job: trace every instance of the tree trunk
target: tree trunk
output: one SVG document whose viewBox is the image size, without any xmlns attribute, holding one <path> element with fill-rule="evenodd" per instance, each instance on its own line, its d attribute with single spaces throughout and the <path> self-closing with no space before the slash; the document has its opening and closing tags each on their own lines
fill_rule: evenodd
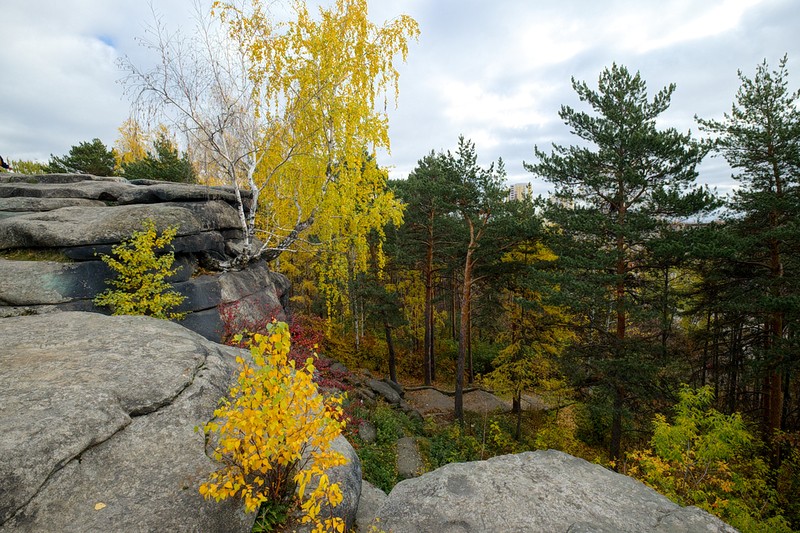
<svg viewBox="0 0 800 533">
<path fill-rule="evenodd" d="M 463 409 L 463 397 L 464 379 L 468 332 L 469 310 L 469 303 L 471 298 L 472 260 L 475 244 L 475 237 L 474 226 L 471 219 L 466 217 L 469 225 L 470 235 L 470 239 L 466 254 L 464 273 L 460 319 L 457 365 L 456 366 L 455 402 L 455 417 L 463 427 L 464 422 Z"/>
<path fill-rule="evenodd" d="M 474 380 L 473 356 L 472 345 L 472 340 L 471 305 L 472 301 L 471 300 L 466 303 L 467 309 L 467 334 L 466 338 L 467 354 L 467 379 L 469 384 L 473 384 Z"/>
<path fill-rule="evenodd" d="M 617 360 L 624 355 L 626 335 L 625 282 L 625 278 L 627 271 L 627 262 L 625 258 L 625 242 L 623 233 L 619 231 L 617 235 L 617 252 L 615 301 L 616 321 L 616 345 L 614 349 L 614 355 Z M 621 450 L 623 402 L 624 396 L 621 387 L 617 382 L 614 386 L 614 399 L 610 445 L 610 457 L 614 462 L 619 461 Z M 620 228 L 624 227 L 625 213 L 625 205 L 620 201 L 618 216 L 618 221 Z"/>
<path fill-rule="evenodd" d="M 610 454 L 611 458 L 615 463 L 614 470 L 617 471 L 621 452 L 622 422 L 622 416 L 624 395 L 620 386 L 615 386 L 614 397 L 611 432 L 610 449 Z"/>
<path fill-rule="evenodd" d="M 396 366 L 396 358 L 392 335 L 392 329 L 387 320 L 384 320 L 384 328 L 387 345 L 389 374 L 390 378 L 393 382 L 397 383 Z"/>
<path fill-rule="evenodd" d="M 780 372 L 780 362 L 781 357 L 770 354 L 771 359 L 768 364 L 768 375 L 765 382 L 764 425 L 769 435 L 782 427 L 783 400 L 783 379 Z M 781 297 L 781 287 L 783 275 L 783 267 L 780 254 L 779 245 L 776 239 L 772 239 L 770 243 L 770 276 L 773 281 L 771 295 L 775 300 Z M 770 314 L 767 332 L 767 353 L 772 349 L 779 348 L 783 335 L 783 325 L 784 319 L 782 311 L 775 311 Z M 778 225 L 773 219 L 777 219 L 777 214 L 771 212 L 770 217 L 773 226 Z"/>
<path fill-rule="evenodd" d="M 423 349 L 424 381 L 425 385 L 431 385 L 435 377 L 434 366 L 433 343 L 433 327 L 434 323 L 433 316 L 433 254 L 432 227 L 429 227 L 429 239 L 426 252 L 425 277 L 424 338 Z"/>
<path fill-rule="evenodd" d="M 450 281 L 451 287 L 451 299 L 450 306 L 451 322 L 450 327 L 452 340 L 458 340 L 458 321 L 457 319 L 459 306 L 458 303 L 458 295 L 459 291 L 455 271 L 452 272 Z"/>
</svg>

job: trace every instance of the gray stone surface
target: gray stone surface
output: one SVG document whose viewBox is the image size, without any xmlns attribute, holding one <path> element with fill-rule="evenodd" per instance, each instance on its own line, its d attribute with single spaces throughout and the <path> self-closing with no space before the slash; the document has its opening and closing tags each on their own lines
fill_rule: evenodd
<svg viewBox="0 0 800 533">
<path fill-rule="evenodd" d="M 602 467 L 560 452 L 549 450 L 497 457 L 486 461 L 450 464 L 419 477 L 403 481 L 396 485 L 378 512 L 381 528 L 396 533 L 458 532 L 463 533 L 504 532 L 510 533 L 535 532 L 671 533 L 706 532 L 730 533 L 736 531 L 714 517 L 695 508 L 682 508 L 634 479 L 612 472 Z"/>
<path fill-rule="evenodd" d="M 100 178 L 88 175 L 60 175 L 31 176 L 24 176 L 26 181 L 21 180 L 17 181 L 8 180 L 0 181 L 0 198 L 22 197 L 41 198 L 78 198 L 103 201 L 104 202 L 115 202 L 120 195 L 135 187 L 122 178 Z"/>
<path fill-rule="evenodd" d="M 233 330 L 268 322 L 274 317 L 285 322 L 289 283 L 285 276 L 270 271 L 264 262 L 250 264 L 246 270 L 199 276 L 174 284 L 174 289 L 187 297 L 175 311 L 190 313 L 181 324 L 215 342 L 221 341 L 225 325 L 219 309 L 235 315 Z M 15 261 L 0 259 L 0 316 L 13 316 L 21 314 L 42 313 L 57 310 L 83 310 L 108 313 L 108 309 L 96 309 L 91 302 L 95 296 L 107 288 L 106 281 L 115 275 L 102 261 L 66 263 L 47 261 Z M 188 275 L 191 271 L 191 265 L 184 261 L 179 261 Z"/>
<path fill-rule="evenodd" d="M 106 288 L 105 281 L 113 272 L 101 261 L 77 263 L 63 263 L 48 261 L 15 261 L 0 259 L 0 305 L 23 306 L 57 304 L 69 302 L 78 299 L 91 299 Z"/>
<path fill-rule="evenodd" d="M 117 244 L 129 238 L 134 230 L 141 229 L 143 220 L 154 219 L 159 232 L 170 226 L 178 226 L 178 237 L 197 234 L 206 231 L 236 227 L 235 210 L 226 204 L 211 202 L 203 208 L 189 209 L 179 204 L 154 204 L 107 207 L 82 206 L 61 208 L 57 210 L 0 219 L 0 249 L 31 248 L 53 248 L 76 247 L 103 244 Z"/>
<path fill-rule="evenodd" d="M 42 198 L 20 197 L 10 197 L 8 198 L 0 198 L 0 211 L 13 212 L 32 212 L 49 211 L 63 207 L 82 206 L 90 206 L 101 207 L 105 205 L 103 201 L 78 198 Z"/>
<path fill-rule="evenodd" d="M 203 435 L 193 430 L 210 418 L 219 398 L 226 393 L 234 372 L 234 350 L 209 342 L 177 324 L 143 317 L 109 317 L 93 313 L 60 313 L 0 320 L 0 470 L 0 531 L 250 531 L 254 516 L 245 516 L 236 503 L 219 504 L 202 500 L 197 487 L 216 466 L 206 455 Z M 106 505 L 95 511 L 96 504 Z"/>
<path fill-rule="evenodd" d="M 0 319 L 0 458 L 0 532 L 143 531 L 250 532 L 255 515 L 245 515 L 239 501 L 205 501 L 198 492 L 199 485 L 219 465 L 208 457 L 203 433 L 194 431 L 209 419 L 236 375 L 235 356 L 244 352 L 213 343 L 179 325 L 150 318 L 64 312 L 46 315 Z M 353 526 L 361 490 L 361 468 L 354 450 L 343 437 L 338 437 L 334 447 L 348 458 L 348 464 L 328 471 L 329 478 L 340 484 L 345 501 L 333 510 Z"/>
<path fill-rule="evenodd" d="M 235 250 L 241 247 L 242 232 L 233 189 L 145 180 L 130 182 L 122 178 L 101 178 L 89 175 L 57 174 L 28 176 L 4 174 L 0 180 L 0 250 L 26 249 L 60 253 L 73 263 L 0 260 L 0 317 L 74 310 L 111 312 L 93 307 L 92 298 L 107 288 L 107 281 L 114 275 L 97 257 L 102 254 L 111 255 L 113 246 L 130 238 L 133 231 L 141 228 L 145 219 L 155 220 L 158 230 L 177 225 L 178 231 L 171 246 L 181 270 L 168 280 L 187 298 L 177 311 L 190 313 L 182 324 L 211 340 L 220 341 L 226 329 L 226 315 L 234 314 L 242 327 L 256 328 L 274 318 L 286 320 L 289 284 L 285 277 L 269 271 L 265 262 L 256 262 L 239 271 L 194 276 L 200 268 L 213 269 L 236 256 Z M 243 202 L 249 196 L 243 191 Z"/>
<path fill-rule="evenodd" d="M 397 467 L 399 478 L 406 479 L 416 477 L 424 470 L 424 465 L 415 440 L 413 437 L 402 437 L 396 442 L 397 462 Z"/>
<path fill-rule="evenodd" d="M 375 426 L 368 420 L 362 420 L 358 426 L 358 434 L 361 439 L 366 443 L 371 443 L 376 441 L 377 435 L 377 431 Z"/>
<path fill-rule="evenodd" d="M 399 404 L 401 400 L 400 394 L 391 386 L 384 381 L 373 379 L 368 379 L 365 383 L 369 388 L 388 402 L 392 404 Z"/>
<path fill-rule="evenodd" d="M 390 386 L 398 393 L 401 398 L 404 396 L 405 392 L 403 386 L 398 383 L 388 378 L 384 378 L 386 379 L 381 380 Z"/>
<path fill-rule="evenodd" d="M 330 469 L 327 473 L 331 482 L 338 484 L 344 499 L 337 507 L 331 508 L 325 504 L 321 510 L 320 516 L 335 516 L 343 519 L 346 526 L 346 531 L 351 531 L 356 522 L 359 501 L 362 490 L 361 468 L 360 461 L 355 451 L 347 440 L 340 435 L 333 443 L 332 448 L 345 456 L 348 462 L 344 465 Z M 293 517 L 280 529 L 280 533 L 310 533 L 313 529 L 313 524 L 301 524 L 297 515 Z"/>
<path fill-rule="evenodd" d="M 362 483 L 356 518 L 356 527 L 359 532 L 368 532 L 369 526 L 374 524 L 379 528 L 379 523 L 375 523 L 374 520 L 380 508 L 386 500 L 387 496 L 381 489 L 364 480 Z"/>
<path fill-rule="evenodd" d="M 362 473 L 360 461 L 354 449 L 344 437 L 340 436 L 334 441 L 333 449 L 343 454 L 349 462 L 345 465 L 331 469 L 328 474 L 332 482 L 338 483 L 343 496 L 343 502 L 333 509 L 333 514 L 344 519 L 348 531 L 354 526 L 360 497 L 362 489 Z"/>
</svg>

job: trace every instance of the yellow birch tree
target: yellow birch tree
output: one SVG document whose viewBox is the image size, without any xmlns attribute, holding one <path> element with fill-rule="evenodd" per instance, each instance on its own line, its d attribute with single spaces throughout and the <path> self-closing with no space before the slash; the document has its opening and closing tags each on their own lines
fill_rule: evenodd
<svg viewBox="0 0 800 533">
<path fill-rule="evenodd" d="M 409 39 L 418 37 L 418 23 L 404 14 L 380 26 L 369 21 L 367 0 L 338 0 L 330 7 L 320 7 L 314 17 L 303 0 L 292 1 L 289 16 L 275 11 L 281 4 L 254 1 L 214 1 L 212 15 L 191 39 L 179 38 L 156 26 L 151 47 L 162 54 L 162 64 L 146 73 L 127 63 L 129 87 L 151 98 L 151 103 L 170 110 L 199 153 L 210 160 L 207 167 L 239 194 L 239 214 L 244 232 L 244 245 L 238 265 L 256 258 L 274 259 L 287 250 L 308 250 L 312 244 L 328 253 L 327 266 L 344 276 L 342 254 L 353 253 L 353 264 L 358 268 L 366 267 L 366 234 L 401 216 L 399 204 L 386 189 L 386 173 L 372 161 L 377 148 L 389 148 L 388 121 L 385 110 L 389 98 L 397 95 L 399 77 L 394 58 L 406 59 Z"/>
<path fill-rule="evenodd" d="M 128 117 L 118 129 L 119 137 L 115 142 L 114 147 L 117 169 L 122 168 L 125 164 L 144 159 L 147 153 L 147 148 L 150 142 L 150 137 L 134 117 Z"/>
</svg>

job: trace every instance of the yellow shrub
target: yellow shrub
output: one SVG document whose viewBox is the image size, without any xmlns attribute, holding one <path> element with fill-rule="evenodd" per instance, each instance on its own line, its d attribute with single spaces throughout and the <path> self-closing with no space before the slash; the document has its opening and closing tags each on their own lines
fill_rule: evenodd
<svg viewBox="0 0 800 533">
<path fill-rule="evenodd" d="M 185 297 L 172 290 L 170 285 L 165 279 L 178 271 L 172 268 L 175 259 L 173 252 L 157 255 L 156 251 L 168 247 L 177 233 L 177 227 L 169 227 L 159 236 L 153 220 L 148 219 L 143 222 L 144 230 L 135 231 L 130 239 L 112 248 L 113 256 L 101 255 L 101 260 L 116 272 L 116 277 L 108 282 L 114 289 L 108 288 L 94 299 L 94 304 L 100 307 L 110 306 L 114 315 L 144 315 L 164 319 L 182 319 L 186 314 L 170 312 L 171 309 L 181 304 Z"/>
<path fill-rule="evenodd" d="M 219 438 L 214 457 L 225 466 L 211 474 L 210 480 L 200 486 L 200 493 L 206 498 L 214 498 L 217 502 L 230 497 L 243 498 L 247 512 L 255 512 L 264 501 L 287 502 L 296 497 L 302 511 L 302 523 L 314 522 L 316 531 L 344 531 L 344 523 L 340 517 L 320 517 L 323 502 L 335 507 L 343 500 L 339 485 L 331 483 L 325 472 L 330 468 L 345 464 L 345 456 L 331 449 L 332 441 L 340 434 L 344 425 L 340 397 L 324 399 L 312 379 L 314 371 L 313 358 L 309 358 L 304 366 L 296 369 L 294 360 L 289 360 L 290 338 L 288 327 L 285 323 L 274 322 L 267 326 L 267 335 L 255 334 L 251 346 L 253 365 L 239 357 L 237 361 L 241 368 L 237 383 L 214 414 L 217 420 L 204 425 L 206 434 L 217 433 Z"/>
</svg>

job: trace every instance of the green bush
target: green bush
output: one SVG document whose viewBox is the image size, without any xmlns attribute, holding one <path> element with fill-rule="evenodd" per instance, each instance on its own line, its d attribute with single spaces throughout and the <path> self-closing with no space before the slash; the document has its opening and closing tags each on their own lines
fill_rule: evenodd
<svg viewBox="0 0 800 533">
<path fill-rule="evenodd" d="M 446 464 L 457 462 L 467 462 L 481 459 L 483 446 L 479 440 L 463 431 L 458 423 L 454 423 L 444 428 L 435 430 L 426 441 L 422 441 L 421 450 L 425 456 L 427 465 L 431 471 Z"/>
<path fill-rule="evenodd" d="M 406 414 L 392 408 L 384 403 L 379 403 L 374 410 L 366 414 L 366 418 L 376 427 L 376 440 L 371 443 L 366 443 L 356 436 L 354 444 L 362 465 L 362 474 L 365 479 L 387 493 L 400 481 L 397 470 L 396 441 L 403 436 L 412 436 L 421 434 L 422 430 L 421 424 L 409 418 Z"/>
<path fill-rule="evenodd" d="M 185 313 L 172 312 L 171 309 L 180 305 L 185 297 L 172 290 L 166 278 L 176 273 L 178 269 L 173 269 L 174 252 L 159 254 L 157 252 L 169 246 L 177 232 L 177 227 L 169 227 L 159 236 L 153 220 L 149 219 L 143 222 L 144 230 L 135 231 L 130 239 L 112 248 L 113 256 L 101 255 L 101 260 L 116 272 L 116 277 L 108 281 L 112 287 L 97 296 L 93 302 L 99 307 L 110 307 L 114 315 L 144 315 L 162 319 L 174 319 L 179 320 L 185 317 Z"/>
</svg>

